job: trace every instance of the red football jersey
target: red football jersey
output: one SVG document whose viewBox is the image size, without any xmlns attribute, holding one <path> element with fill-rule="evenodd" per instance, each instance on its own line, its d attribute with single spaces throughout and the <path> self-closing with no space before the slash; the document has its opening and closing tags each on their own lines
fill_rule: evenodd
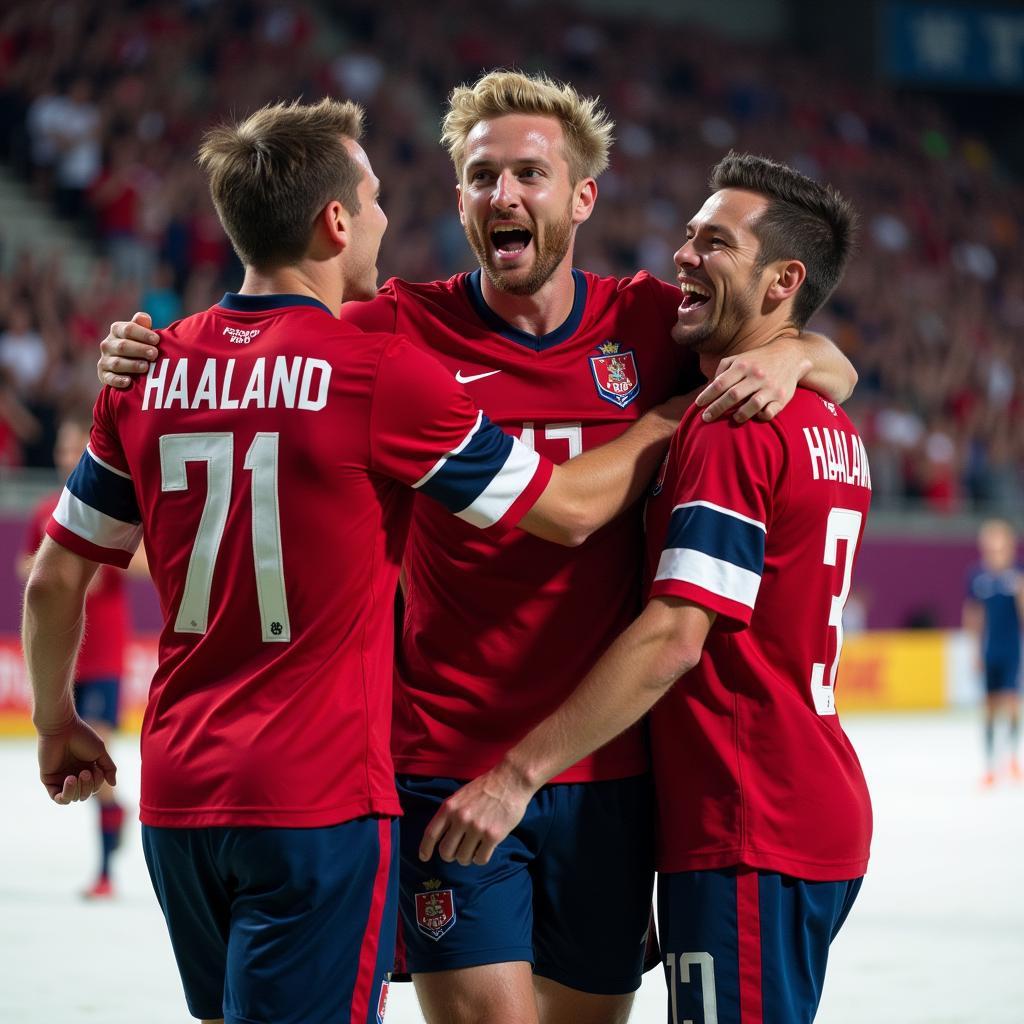
<svg viewBox="0 0 1024 1024">
<path fill-rule="evenodd" d="M 743 865 L 811 880 L 832 881 L 859 877 L 866 870 L 871 832 L 871 804 L 859 761 L 835 714 L 834 686 L 842 642 L 842 614 L 870 501 L 870 473 L 863 443 L 843 411 L 808 390 L 798 389 L 792 402 L 770 423 L 703 422 L 694 410 L 687 414 L 673 441 L 663 476 L 647 506 L 650 595 L 675 595 L 718 613 L 698 666 L 681 679 L 651 713 L 652 750 L 659 807 L 658 870 L 671 872 Z"/>
<path fill-rule="evenodd" d="M 415 487 L 476 527 L 517 522 L 549 480 L 551 465 L 488 422 L 447 371 L 401 337 L 362 332 L 333 318 L 325 306 L 304 296 L 226 296 L 220 305 L 162 331 L 161 357 L 131 391 L 104 390 L 97 403 L 89 449 L 69 481 L 47 530 L 55 539 L 88 558 L 124 564 L 144 527 L 147 551 L 166 622 L 142 732 L 141 820 L 150 825 L 189 827 L 232 825 L 318 827 L 369 814 L 399 814 L 388 747 L 393 669 L 393 602 Z"/>
<path fill-rule="evenodd" d="M 121 678 L 124 670 L 125 651 L 128 637 L 128 610 L 123 571 L 104 564 L 98 571 L 88 591 L 85 608 L 85 628 L 75 667 L 75 682 L 86 684 L 92 681 Z M 23 550 L 25 554 L 35 554 L 45 534 L 46 525 L 58 503 L 60 491 L 40 502 L 33 511 Z"/>
<path fill-rule="evenodd" d="M 472 531 L 428 502 L 416 501 L 405 564 L 405 621 L 397 660 L 393 752 L 398 772 L 470 778 L 494 765 L 511 746 L 566 698 L 608 645 L 635 616 L 639 608 L 642 542 L 639 508 L 594 534 L 583 546 L 567 551 L 517 531 L 498 537 Z M 366 328 L 400 332 L 435 355 L 501 426 L 556 463 L 616 438 L 647 409 L 700 380 L 695 364 L 669 337 L 680 299 L 678 289 L 643 272 L 625 281 L 575 271 L 575 304 L 560 328 L 539 339 L 504 322 L 485 305 L 477 271 L 427 285 L 390 280 L 374 301 L 346 305 L 342 316 Z M 647 770 L 648 758 L 642 728 L 637 726 L 553 781 L 583 781 L 624 777 Z"/>
</svg>

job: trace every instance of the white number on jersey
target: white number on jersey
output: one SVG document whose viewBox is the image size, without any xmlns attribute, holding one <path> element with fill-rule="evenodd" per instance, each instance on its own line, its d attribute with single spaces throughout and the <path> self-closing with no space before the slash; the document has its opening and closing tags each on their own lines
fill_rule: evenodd
<svg viewBox="0 0 1024 1024">
<path fill-rule="evenodd" d="M 839 542 L 845 541 L 843 575 L 840 593 L 832 596 L 827 627 L 836 629 L 836 649 L 827 684 L 824 679 L 825 663 L 813 663 L 811 675 L 811 690 L 816 711 L 820 715 L 836 714 L 834 689 L 843 640 L 842 614 L 850 591 L 855 550 L 862 523 L 862 514 L 858 511 L 837 507 L 831 509 L 828 517 L 823 559 L 826 566 L 837 566 Z"/>
<path fill-rule="evenodd" d="M 583 452 L 583 441 L 582 426 L 580 420 L 575 422 L 557 423 L 548 424 L 544 430 L 544 436 L 546 440 L 557 440 L 564 439 L 567 443 L 570 460 Z M 520 441 L 532 450 L 535 450 L 535 430 L 533 422 L 525 422 L 523 426 Z"/>
<path fill-rule="evenodd" d="M 717 1009 L 717 998 L 714 971 L 714 960 L 709 952 L 694 952 L 677 955 L 672 953 L 666 954 L 666 965 L 669 971 L 669 984 L 672 1024 L 694 1024 L 692 1018 L 679 1019 L 677 985 L 691 983 L 690 969 L 694 964 L 699 965 L 703 1003 L 703 1024 L 718 1024 Z"/>
<path fill-rule="evenodd" d="M 210 597 L 215 566 L 226 523 L 232 490 L 234 434 L 206 432 L 201 433 L 161 435 L 159 442 L 163 492 L 184 491 L 188 488 L 186 466 L 187 462 L 205 462 L 207 469 L 207 495 L 189 562 L 185 586 L 175 623 L 175 632 L 204 634 L 208 627 Z M 279 433 L 257 432 L 245 458 L 244 468 L 252 473 L 251 498 L 252 547 L 263 642 L 290 642 L 291 634 L 284 580 L 278 493 Z"/>
</svg>

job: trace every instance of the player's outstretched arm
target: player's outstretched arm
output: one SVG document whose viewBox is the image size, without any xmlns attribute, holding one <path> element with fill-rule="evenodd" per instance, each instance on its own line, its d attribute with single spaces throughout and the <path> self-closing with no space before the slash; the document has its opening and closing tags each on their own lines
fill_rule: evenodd
<svg viewBox="0 0 1024 1024">
<path fill-rule="evenodd" d="M 38 755 L 40 778 L 51 798 L 60 805 L 87 799 L 105 781 L 116 785 L 116 768 L 99 736 L 76 715 L 71 693 L 72 674 L 82 634 L 84 601 L 98 563 L 79 557 L 46 536 L 37 554 L 26 586 L 22 630 L 23 645 L 33 697 L 33 723 L 38 734 Z"/>
<path fill-rule="evenodd" d="M 731 412 L 736 423 L 752 419 L 770 420 L 790 401 L 798 383 L 841 405 L 851 395 L 858 380 L 857 372 L 843 353 L 826 337 L 813 333 L 783 335 L 768 344 L 721 360 L 715 377 L 696 399 L 697 405 L 705 407 L 704 420 L 711 421 Z"/>
<path fill-rule="evenodd" d="M 655 474 L 681 418 L 695 396 L 691 393 L 671 400 L 653 408 L 617 439 L 574 458 L 556 467 L 544 492 L 518 525 L 527 532 L 562 545 L 575 546 L 583 543 L 591 534 L 630 507 L 642 494 Z"/>
<path fill-rule="evenodd" d="M 640 718 L 668 691 L 674 682 L 697 664 L 716 613 L 676 597 L 653 597 L 641 615 L 611 646 L 566 701 L 513 747 L 496 767 L 462 787 L 446 800 L 425 830 L 419 853 L 421 860 L 428 860 L 436 849 L 442 860 L 486 865 L 496 847 L 520 821 L 533 794 L 552 777 L 613 738 Z"/>
<path fill-rule="evenodd" d="M 130 321 L 112 323 L 108 335 L 100 344 L 101 355 L 97 365 L 97 375 L 102 385 L 123 389 L 129 388 L 133 377 L 147 373 L 150 364 L 157 359 L 160 337 L 151 329 L 152 319 L 148 313 L 138 311 Z"/>
</svg>

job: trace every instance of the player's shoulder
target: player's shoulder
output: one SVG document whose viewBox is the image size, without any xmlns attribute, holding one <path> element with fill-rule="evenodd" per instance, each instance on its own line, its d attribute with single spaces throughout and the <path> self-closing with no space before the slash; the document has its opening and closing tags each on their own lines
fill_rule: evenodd
<svg viewBox="0 0 1024 1024">
<path fill-rule="evenodd" d="M 784 431 L 777 415 L 772 421 L 750 420 L 739 424 L 730 416 L 723 416 L 709 422 L 703 420 L 703 408 L 692 404 L 683 416 L 676 434 L 677 442 L 684 445 L 691 451 L 700 453 L 702 457 L 718 461 L 735 458 L 735 452 L 751 452 L 757 450 L 779 450 L 785 446 Z"/>
<path fill-rule="evenodd" d="M 463 272 L 448 279 L 425 282 L 414 282 L 392 277 L 382 285 L 374 298 L 366 301 L 345 303 L 342 308 L 341 319 L 365 330 L 382 330 L 397 331 L 411 310 L 419 320 L 423 313 L 443 322 L 453 316 L 466 316 L 467 304 L 465 280 L 468 275 Z"/>
<path fill-rule="evenodd" d="M 801 435 L 804 428 L 837 429 L 851 436 L 859 436 L 857 429 L 841 406 L 816 392 L 804 387 L 798 387 L 789 403 L 780 411 L 772 421 L 788 435 Z"/>
<path fill-rule="evenodd" d="M 423 282 L 414 282 L 396 278 L 389 279 L 379 292 L 389 301 L 398 304 L 406 303 L 425 304 L 445 309 L 465 307 L 468 273 L 463 272 L 446 279 Z"/>
<path fill-rule="evenodd" d="M 588 271 L 581 271 L 587 284 L 588 292 L 588 302 L 598 305 L 606 305 L 616 302 L 658 302 L 664 306 L 671 305 L 672 310 L 678 306 L 679 298 L 678 288 L 656 277 L 644 269 L 628 277 L 601 276 Z"/>
</svg>

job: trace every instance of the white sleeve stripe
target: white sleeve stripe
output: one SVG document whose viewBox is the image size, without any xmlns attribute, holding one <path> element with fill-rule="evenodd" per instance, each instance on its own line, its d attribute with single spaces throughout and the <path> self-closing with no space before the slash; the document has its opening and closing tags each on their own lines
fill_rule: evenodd
<svg viewBox="0 0 1024 1024">
<path fill-rule="evenodd" d="M 704 507 L 720 513 L 728 515 L 736 519 L 759 528 L 761 531 L 766 533 L 766 525 L 762 522 L 746 516 L 733 510 L 707 501 L 698 500 L 679 504 L 673 508 L 673 512 L 690 507 Z"/>
<path fill-rule="evenodd" d="M 125 523 L 89 506 L 65 488 L 52 517 L 62 526 L 83 539 L 100 547 L 133 552 L 138 548 L 143 532 L 141 524 Z"/>
<path fill-rule="evenodd" d="M 669 548 L 662 552 L 655 580 L 674 580 L 694 584 L 709 592 L 753 609 L 761 580 L 761 575 L 693 549 L 685 548 Z"/>
<path fill-rule="evenodd" d="M 501 469 L 496 473 L 487 486 L 470 505 L 455 515 L 479 528 L 486 528 L 500 521 L 531 482 L 537 471 L 539 460 L 539 455 L 516 438 L 513 442 L 507 459 Z"/>
<path fill-rule="evenodd" d="M 116 468 L 97 456 L 91 448 L 91 446 L 87 445 L 87 452 L 94 461 L 107 470 L 112 473 L 127 480 L 131 480 L 130 475 Z"/>
<path fill-rule="evenodd" d="M 419 489 L 443 468 L 448 459 L 462 452 L 471 441 L 482 425 L 483 414 L 481 410 L 477 416 L 475 424 L 460 444 L 440 458 L 428 472 L 411 486 L 415 489 Z"/>
</svg>

